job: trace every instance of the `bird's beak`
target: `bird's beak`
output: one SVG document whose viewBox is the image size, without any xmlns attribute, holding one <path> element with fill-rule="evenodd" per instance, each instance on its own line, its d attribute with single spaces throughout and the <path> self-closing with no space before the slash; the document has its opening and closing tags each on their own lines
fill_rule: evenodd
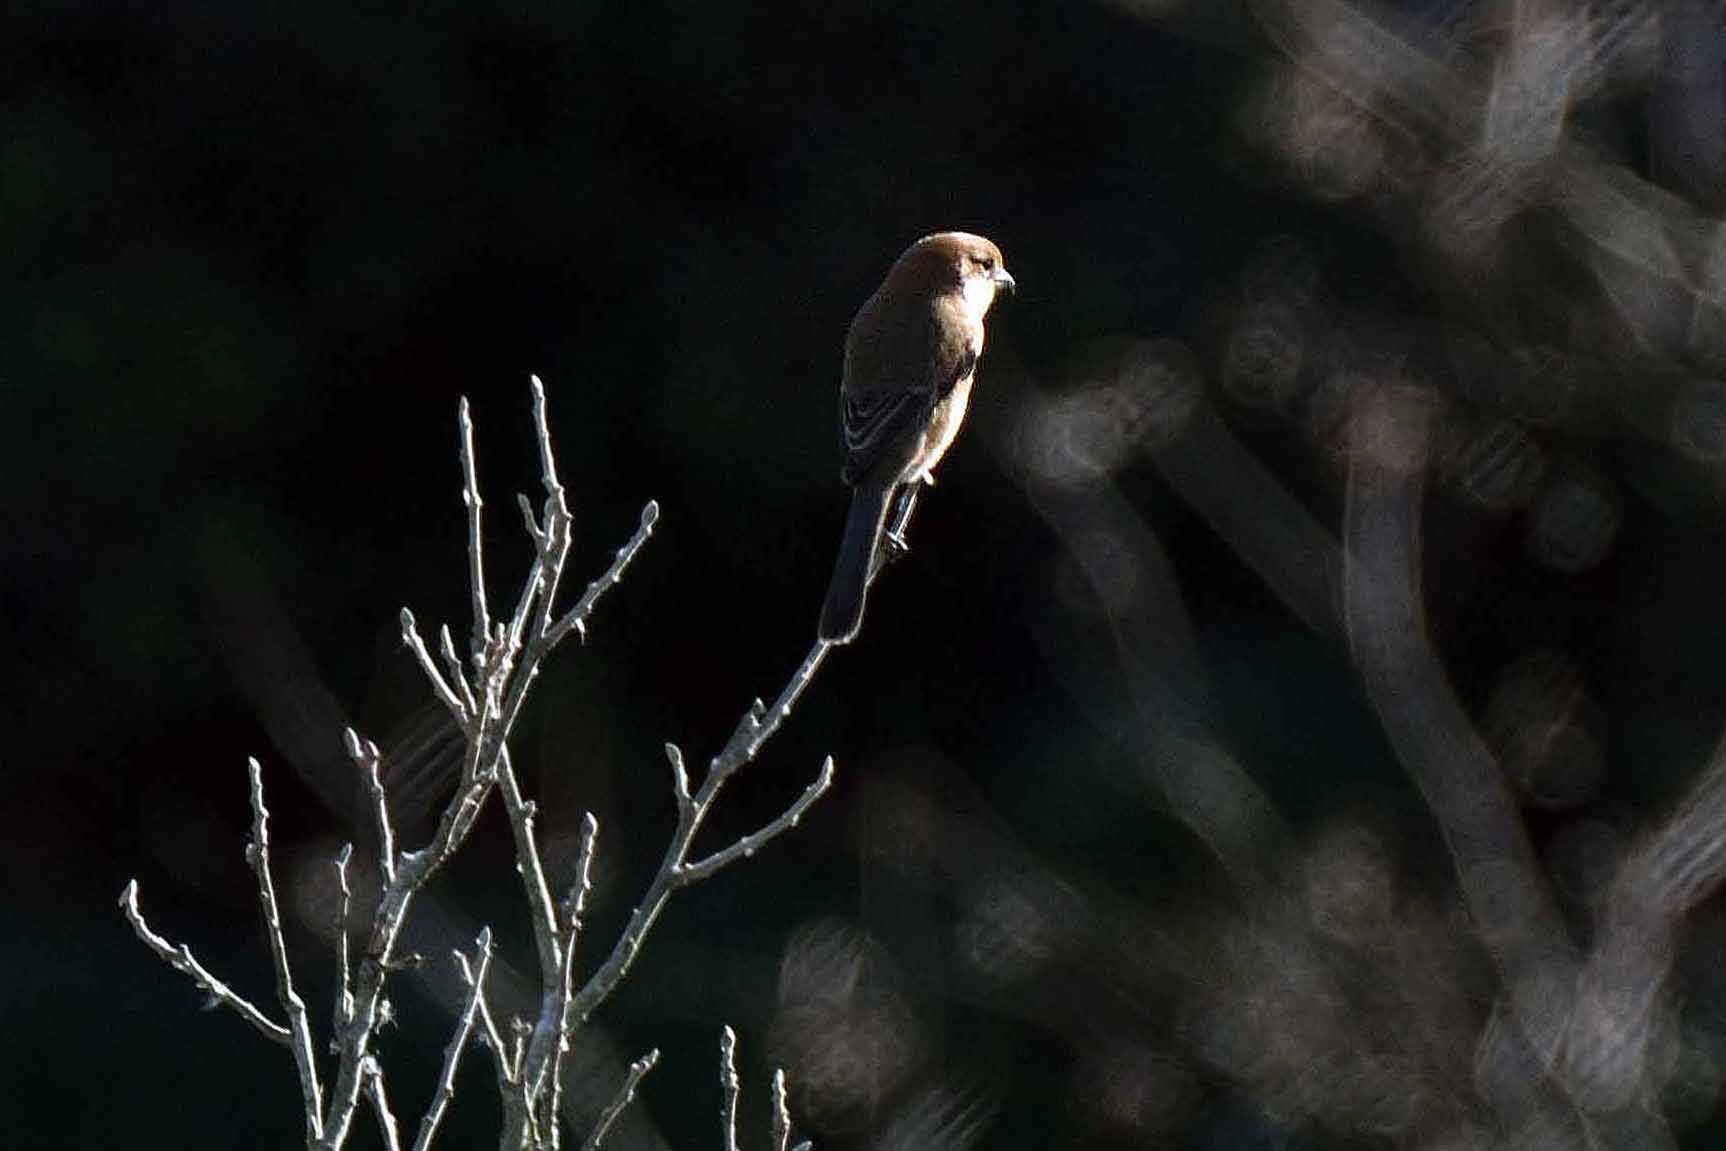
<svg viewBox="0 0 1726 1151">
<path fill-rule="evenodd" d="M 1013 276 L 1004 268 L 996 268 L 991 275 L 991 279 L 995 283 L 997 292 L 1004 292 L 1010 295 L 1016 291 L 1016 282 Z"/>
</svg>

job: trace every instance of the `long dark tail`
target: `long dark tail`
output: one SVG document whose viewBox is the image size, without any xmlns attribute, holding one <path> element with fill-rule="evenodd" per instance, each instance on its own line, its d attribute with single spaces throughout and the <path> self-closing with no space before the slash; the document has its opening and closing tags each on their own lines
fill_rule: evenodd
<svg viewBox="0 0 1726 1151">
<path fill-rule="evenodd" d="M 861 485 L 854 490 L 834 570 L 819 620 L 818 637 L 824 641 L 841 644 L 850 642 L 860 630 L 871 564 L 884 523 L 891 488 L 883 490 L 870 485 Z"/>
</svg>

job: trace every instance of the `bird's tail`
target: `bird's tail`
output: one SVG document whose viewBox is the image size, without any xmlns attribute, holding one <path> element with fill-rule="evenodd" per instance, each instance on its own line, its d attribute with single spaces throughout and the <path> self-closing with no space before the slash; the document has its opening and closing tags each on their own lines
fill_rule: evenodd
<svg viewBox="0 0 1726 1151">
<path fill-rule="evenodd" d="M 885 519 L 891 488 L 882 489 L 865 483 L 854 490 L 834 570 L 820 616 L 818 635 L 821 640 L 841 644 L 851 642 L 860 629 L 871 566 Z"/>
</svg>

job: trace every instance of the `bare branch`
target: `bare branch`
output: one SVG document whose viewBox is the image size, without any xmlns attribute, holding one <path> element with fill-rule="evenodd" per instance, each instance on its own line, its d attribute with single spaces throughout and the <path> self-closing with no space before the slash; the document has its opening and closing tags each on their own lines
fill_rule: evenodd
<svg viewBox="0 0 1726 1151">
<path fill-rule="evenodd" d="M 519 1081 L 523 1076 L 525 1065 L 526 1045 L 532 1033 L 532 1028 L 523 1019 L 515 1018 L 511 1022 L 513 1037 L 510 1063 L 512 1080 Z"/>
<path fill-rule="evenodd" d="M 483 502 L 479 493 L 473 437 L 473 424 L 468 400 L 464 395 L 459 403 L 460 456 L 463 473 L 462 500 L 467 511 L 470 587 L 473 614 L 472 653 L 476 659 L 483 657 L 491 630 L 490 618 L 487 606 L 483 564 L 482 517 Z"/>
<path fill-rule="evenodd" d="M 590 812 L 585 814 L 582 827 L 575 879 L 561 906 L 564 928 L 571 943 L 578 937 L 581 929 L 581 918 L 585 912 L 587 898 L 591 891 L 590 873 L 594 856 L 598 826 L 596 818 Z"/>
<path fill-rule="evenodd" d="M 721 1115 L 723 1151 L 738 1151 L 736 1131 L 736 1118 L 740 1084 L 735 1064 L 736 1035 L 729 1025 L 723 1027 L 720 1046 L 721 1054 L 720 1081 L 722 1093 Z"/>
<path fill-rule="evenodd" d="M 450 682 L 459 690 L 461 698 L 470 714 L 478 709 L 469 679 L 463 668 L 448 625 L 444 624 L 439 626 L 439 653 L 444 665 L 445 672 Z"/>
<path fill-rule="evenodd" d="M 832 760 L 826 761 L 816 782 L 773 824 L 692 866 L 685 863 L 696 834 L 729 777 L 756 754 L 763 743 L 776 731 L 820 665 L 831 645 L 817 641 L 769 710 L 756 699 L 718 757 L 714 759 L 696 795 L 678 803 L 678 823 L 659 870 L 605 962 L 587 980 L 571 1005 L 573 1025 L 579 1027 L 611 992 L 626 973 L 671 893 L 713 873 L 733 860 L 751 853 L 772 837 L 791 827 L 830 785 L 833 777 Z M 679 772 L 681 754 L 668 745 L 667 754 L 673 765 L 673 789 L 687 792 L 687 776 Z"/>
<path fill-rule="evenodd" d="M 290 1044 L 291 1036 L 288 1028 L 268 1018 L 263 1012 L 208 971 L 185 945 L 176 945 L 149 929 L 137 902 L 138 885 L 135 878 L 128 882 L 121 895 L 119 903 L 139 939 L 167 964 L 190 977 L 210 998 L 211 1003 L 229 1007 L 267 1038 L 285 1046 Z"/>
<path fill-rule="evenodd" d="M 551 1088 L 545 1126 L 555 1128 L 562 1106 L 563 1062 L 570 1046 L 569 1040 L 571 1031 L 570 1008 L 574 995 L 574 976 L 577 950 L 587 898 L 591 889 L 590 876 L 598 832 L 598 822 L 590 811 L 584 817 L 575 878 L 562 906 L 562 913 L 565 925 L 561 946 L 563 960 L 552 1019 L 555 1030 L 546 1062 L 551 1078 Z"/>
<path fill-rule="evenodd" d="M 402 607 L 400 617 L 403 643 L 412 651 L 431 685 L 435 694 L 454 715 L 459 723 L 465 726 L 469 720 L 469 712 L 439 671 L 417 628 L 417 623 L 410 609 Z"/>
<path fill-rule="evenodd" d="M 247 855 L 257 877 L 260 901 L 271 951 L 279 1001 L 287 1014 L 292 1040 L 290 1044 L 300 1079 L 309 1141 L 322 1136 L 322 1091 L 317 1076 L 312 1038 L 306 1006 L 293 984 L 281 919 L 270 868 L 268 830 L 268 812 L 263 795 L 261 765 L 254 757 L 248 763 L 253 824 L 252 839 Z"/>
<path fill-rule="evenodd" d="M 791 1127 L 791 1123 L 788 1104 L 785 1071 L 781 1068 L 775 1071 L 772 1087 L 772 1106 L 771 1151 L 787 1151 Z"/>
<path fill-rule="evenodd" d="M 547 996 L 555 989 L 549 981 L 562 966 L 557 942 L 558 930 L 557 916 L 534 831 L 535 806 L 523 797 L 511 758 L 506 748 L 500 755 L 498 770 L 501 791 L 514 840 L 518 871 L 529 903 L 537 952 Z"/>
<path fill-rule="evenodd" d="M 445 1049 L 443 1062 L 434 1098 L 423 1118 L 413 1145 L 413 1151 L 428 1151 L 454 1090 L 454 1082 L 461 1055 L 467 1044 L 476 1019 L 492 957 L 492 944 L 490 927 L 481 930 L 476 945 L 475 964 L 468 1000 L 454 1034 Z M 464 962 L 460 965 L 465 971 L 468 965 Z"/>
<path fill-rule="evenodd" d="M 660 1056 L 659 1049 L 653 1049 L 646 1055 L 632 1062 L 624 1083 L 617 1094 L 608 1104 L 599 1117 L 591 1133 L 583 1145 L 583 1151 L 598 1151 L 611 1127 L 633 1100 L 641 1081 L 656 1065 Z"/>
<path fill-rule="evenodd" d="M 386 882 L 394 882 L 396 866 L 394 835 L 380 773 L 380 753 L 376 744 L 368 740 L 363 740 L 353 728 L 345 729 L 344 740 L 349 756 L 364 774 L 366 787 L 373 811 L 374 821 L 379 839 L 379 863 Z"/>
<path fill-rule="evenodd" d="M 374 1057 L 368 1056 L 363 1062 L 362 1074 L 366 1094 L 379 1125 L 380 1133 L 387 1151 L 400 1151 L 401 1146 L 398 1124 L 388 1100 L 384 1084 L 382 1067 Z"/>
<path fill-rule="evenodd" d="M 351 890 L 347 873 L 353 846 L 351 842 L 344 845 L 336 858 L 335 867 L 340 897 L 334 925 L 337 943 L 338 987 L 334 1026 L 338 1030 L 351 1022 L 354 1004 L 348 933 L 348 922 L 351 904 Z"/>
<path fill-rule="evenodd" d="M 689 781 L 682 753 L 675 743 L 668 742 L 663 746 L 673 774 L 673 792 L 680 813 L 690 805 Z"/>
<path fill-rule="evenodd" d="M 557 476 L 554 453 L 551 444 L 547 414 L 546 398 L 543 383 L 537 375 L 530 374 L 530 386 L 537 444 L 540 452 L 543 478 L 548 495 L 561 504 L 563 500 L 561 484 Z"/>
<path fill-rule="evenodd" d="M 576 605 L 545 633 L 548 646 L 557 644 L 572 630 L 585 637 L 586 622 L 604 593 L 619 582 L 628 566 L 651 535 L 659 517 L 659 508 L 656 501 L 651 501 L 644 507 L 636 533 L 617 553 L 613 563 L 603 575 L 590 584 Z"/>
<path fill-rule="evenodd" d="M 526 495 L 518 492 L 516 496 L 518 507 L 522 514 L 526 531 L 535 542 L 536 550 L 543 551 L 546 544 L 546 535 L 539 525 L 531 503 Z"/>
<path fill-rule="evenodd" d="M 466 956 L 456 950 L 454 958 L 463 981 L 475 998 L 483 1041 L 492 1054 L 499 1082 L 500 1092 L 514 1079 L 507 1049 L 490 1010 L 484 989 Z"/>
<path fill-rule="evenodd" d="M 709 776 L 702 789 L 705 794 L 715 775 L 721 780 L 742 765 L 753 760 L 761 745 L 767 741 L 790 714 L 797 700 L 813 678 L 832 645 L 818 639 L 769 710 L 758 699 L 754 701 L 720 754 L 710 766 Z"/>
<path fill-rule="evenodd" d="M 706 878 L 722 868 L 740 859 L 749 857 L 772 839 L 796 826 L 807 811 L 831 786 L 835 770 L 832 758 L 827 757 L 818 776 L 782 814 L 766 826 L 697 862 L 680 866 L 677 870 L 678 885 L 693 883 Z"/>
</svg>

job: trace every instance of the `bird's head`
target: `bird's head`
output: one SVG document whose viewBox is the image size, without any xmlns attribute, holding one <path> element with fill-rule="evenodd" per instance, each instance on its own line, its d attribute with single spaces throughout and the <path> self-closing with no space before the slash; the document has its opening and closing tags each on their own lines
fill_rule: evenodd
<svg viewBox="0 0 1726 1151">
<path fill-rule="evenodd" d="M 936 293 L 955 292 L 962 297 L 966 311 L 980 322 L 1000 292 L 1012 293 L 1017 284 L 1005 267 L 1001 252 L 995 244 L 982 236 L 961 232 L 941 232 L 919 239 L 898 260 L 891 278 L 919 282 Z"/>
</svg>

